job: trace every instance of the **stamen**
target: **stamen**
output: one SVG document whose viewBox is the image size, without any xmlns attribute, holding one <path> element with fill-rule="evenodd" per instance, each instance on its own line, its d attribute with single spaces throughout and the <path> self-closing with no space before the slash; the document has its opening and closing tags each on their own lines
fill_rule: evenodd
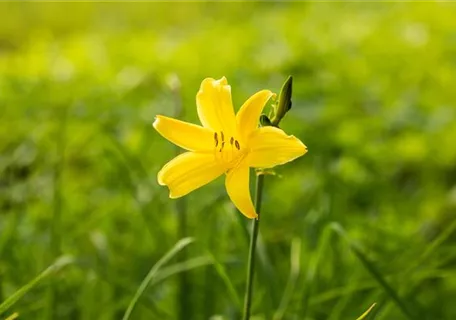
<svg viewBox="0 0 456 320">
<path fill-rule="evenodd" d="M 235 158 L 234 157 L 234 150 L 233 146 L 234 138 L 232 137 L 231 136 L 230 141 L 231 149 L 230 147 L 231 151 L 231 159 Z"/>
<path fill-rule="evenodd" d="M 226 169 L 229 170 L 234 167 L 236 167 L 245 156 L 245 152 L 241 151 L 240 141 L 236 140 L 234 136 L 227 136 L 227 140 L 225 142 L 225 135 L 223 131 L 214 132 L 215 149 L 213 149 L 214 155 L 215 160 L 228 168 Z M 226 145 L 229 150 L 225 150 L 225 143 Z"/>
</svg>

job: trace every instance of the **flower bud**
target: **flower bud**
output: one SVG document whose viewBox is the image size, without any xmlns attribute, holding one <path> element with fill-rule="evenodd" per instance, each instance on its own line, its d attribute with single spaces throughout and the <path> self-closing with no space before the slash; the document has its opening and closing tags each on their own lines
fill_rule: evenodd
<svg viewBox="0 0 456 320">
<path fill-rule="evenodd" d="M 278 125 L 287 112 L 291 109 L 292 105 L 292 99 L 291 101 L 292 93 L 292 76 L 289 76 L 283 85 L 281 90 L 279 96 L 274 116 L 272 120 L 272 125 L 274 126 L 278 126 Z"/>
</svg>

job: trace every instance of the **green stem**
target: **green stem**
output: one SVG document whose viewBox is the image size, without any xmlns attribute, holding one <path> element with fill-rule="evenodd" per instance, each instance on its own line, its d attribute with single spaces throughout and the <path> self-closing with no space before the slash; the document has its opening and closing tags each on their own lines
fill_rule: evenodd
<svg viewBox="0 0 456 320">
<path fill-rule="evenodd" d="M 179 292 L 177 296 L 178 312 L 178 319 L 184 320 L 192 317 L 191 290 L 192 292 L 191 282 L 187 272 L 181 272 L 179 276 Z M 168 79 L 168 85 L 171 90 L 173 96 L 175 109 L 174 114 L 176 118 L 182 118 L 184 115 L 184 111 L 183 107 L 180 81 L 177 75 L 171 75 Z M 187 209 L 187 202 L 182 198 L 177 200 L 176 207 L 178 223 L 178 227 L 177 231 L 179 240 L 187 236 L 188 232 Z M 188 254 L 188 250 L 184 249 L 177 259 L 180 264 L 187 260 Z M 176 147 L 176 156 L 181 153 L 180 147 Z"/>
<path fill-rule="evenodd" d="M 62 189 L 63 185 L 62 180 L 62 173 L 64 168 L 66 137 L 67 113 L 67 107 L 61 107 L 61 113 L 57 113 L 60 117 L 60 121 L 58 129 L 57 144 L 57 160 L 55 165 L 53 181 L 54 185 L 53 200 L 53 213 L 50 232 L 50 252 L 52 256 L 52 260 L 54 260 L 61 255 L 61 246 L 62 238 L 61 234 L 62 216 L 62 206 L 63 202 L 62 195 Z M 45 310 L 45 319 L 56 319 L 57 317 L 56 313 L 57 307 L 57 285 L 56 281 L 52 280 L 49 283 L 47 294 L 47 307 Z"/>
<path fill-rule="evenodd" d="M 262 198 L 262 194 L 264 178 L 264 175 L 261 174 L 257 176 L 256 184 L 255 197 L 255 209 L 258 216 L 253 222 L 252 227 L 251 239 L 250 244 L 248 261 L 247 280 L 244 302 L 244 307 L 243 320 L 248 320 L 250 317 L 252 298 L 255 263 L 256 244 L 259 230 L 260 214 Z"/>
<path fill-rule="evenodd" d="M 190 279 L 187 272 L 181 272 L 179 276 L 179 283 L 178 306 L 179 306 L 178 311 L 179 314 L 178 319 L 182 320 L 187 319 L 192 316 L 192 306 L 190 296 L 191 298 L 192 289 Z M 186 199 L 180 198 L 176 204 L 177 208 L 178 220 L 178 237 L 181 239 L 187 236 L 188 230 L 187 224 Z M 186 247 L 177 258 L 178 263 L 183 263 L 187 261 L 188 251 Z"/>
</svg>

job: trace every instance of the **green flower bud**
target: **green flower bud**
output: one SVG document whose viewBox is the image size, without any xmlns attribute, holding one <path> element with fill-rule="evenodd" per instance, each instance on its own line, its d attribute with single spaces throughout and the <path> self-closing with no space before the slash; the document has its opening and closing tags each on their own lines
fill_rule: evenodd
<svg viewBox="0 0 456 320">
<path fill-rule="evenodd" d="M 292 105 L 292 99 L 291 101 L 292 93 L 292 76 L 289 76 L 283 85 L 280 92 L 274 116 L 272 120 L 272 125 L 274 126 L 278 126 L 278 125 L 287 112 L 291 109 Z"/>
</svg>

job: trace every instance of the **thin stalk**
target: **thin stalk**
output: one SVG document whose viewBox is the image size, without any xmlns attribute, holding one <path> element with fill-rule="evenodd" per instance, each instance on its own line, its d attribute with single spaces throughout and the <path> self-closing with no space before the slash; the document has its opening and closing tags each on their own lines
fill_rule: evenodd
<svg viewBox="0 0 456 320">
<path fill-rule="evenodd" d="M 244 307 L 243 320 L 248 320 L 250 316 L 252 300 L 253 284 L 255 266 L 256 244 L 259 231 L 260 214 L 262 198 L 262 194 L 264 179 L 264 175 L 262 174 L 257 175 L 255 193 L 255 209 L 258 216 L 252 223 L 252 228 L 248 260 L 247 278 L 247 282 L 244 301 Z"/>
<path fill-rule="evenodd" d="M 20 288 L 14 293 L 11 295 L 4 301 L 0 303 L 0 317 L 19 300 L 32 289 L 36 286 L 43 280 L 47 277 L 53 275 L 64 267 L 70 264 L 74 263 L 74 259 L 70 256 L 61 256 L 51 265 L 40 274 L 32 280 Z"/>
<path fill-rule="evenodd" d="M 190 279 L 187 272 L 181 272 L 179 275 L 179 292 L 177 296 L 178 314 L 178 319 L 183 320 L 190 318 L 192 318 L 192 305 L 190 297 L 192 296 L 192 288 Z M 176 118 L 180 118 L 184 117 L 184 112 L 182 100 L 181 87 L 180 80 L 177 75 L 173 74 L 168 77 L 167 82 L 172 94 L 174 103 L 174 115 Z M 188 232 L 187 209 L 187 203 L 185 199 L 181 198 L 176 201 L 177 220 L 177 238 L 179 239 L 187 237 Z M 182 263 L 188 259 L 188 250 L 185 248 L 177 258 L 178 263 Z M 176 146 L 176 156 L 181 153 L 181 149 Z"/>
<path fill-rule="evenodd" d="M 53 181 L 54 192 L 53 195 L 53 212 L 50 233 L 50 252 L 53 260 L 61 255 L 61 231 L 62 199 L 62 173 L 65 159 L 64 156 L 66 141 L 67 107 L 63 107 L 60 113 L 58 113 L 60 120 L 56 142 L 57 154 L 57 160 L 55 165 Z M 47 307 L 45 313 L 45 319 L 53 319 L 57 318 L 56 312 L 57 296 L 57 285 L 55 281 L 51 279 L 47 291 Z"/>
<path fill-rule="evenodd" d="M 0 268 L 0 301 L 3 301 L 4 300 L 3 295 L 3 278 L 2 271 Z"/>
<path fill-rule="evenodd" d="M 190 300 L 192 289 L 190 280 L 187 272 L 181 272 L 179 275 L 179 286 L 178 303 L 179 307 L 178 310 L 179 314 L 178 319 L 185 320 L 188 316 L 192 314 L 192 305 Z M 176 206 L 178 217 L 178 236 L 183 238 L 188 234 L 187 227 L 187 216 L 186 203 L 185 199 L 178 199 Z M 177 263 L 184 263 L 188 258 L 188 252 L 187 248 L 182 250 L 181 255 L 177 257 Z"/>
<path fill-rule="evenodd" d="M 174 257 L 187 246 L 194 241 L 192 238 L 183 238 L 178 241 L 175 246 L 162 257 L 150 270 L 139 286 L 134 296 L 130 302 L 122 320 L 126 320 L 130 319 L 130 317 L 137 303 L 146 290 L 149 285 L 163 266 Z"/>
</svg>

